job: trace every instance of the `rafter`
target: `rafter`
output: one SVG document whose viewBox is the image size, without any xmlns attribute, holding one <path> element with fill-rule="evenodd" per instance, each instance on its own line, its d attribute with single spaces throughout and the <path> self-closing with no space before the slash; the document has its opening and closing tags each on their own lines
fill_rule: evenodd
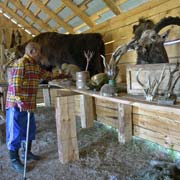
<svg viewBox="0 0 180 180">
<path fill-rule="evenodd" d="M 26 9 L 28 9 L 30 6 L 32 2 L 30 1 L 32 0 L 29 0 L 26 5 Z"/>
<path fill-rule="evenodd" d="M 14 3 L 14 7 L 15 6 L 20 10 L 22 11 L 25 16 L 27 16 L 33 20 L 33 22 L 37 22 L 35 23 L 39 24 L 40 27 L 47 31 L 51 31 L 51 28 L 41 20 L 40 19 L 35 17 L 33 13 L 25 9 L 23 5 L 21 4 L 19 0 L 9 0 L 11 1 L 15 2 L 14 1 L 17 3 Z"/>
<path fill-rule="evenodd" d="M 41 9 L 38 8 L 36 11 L 37 12 L 34 12 L 35 17 L 36 16 L 40 13 Z"/>
<path fill-rule="evenodd" d="M 50 1 L 48 0 L 44 0 L 43 3 L 45 5 Z"/>
<path fill-rule="evenodd" d="M 91 27 L 95 27 L 93 26 L 95 25 L 93 21 L 91 21 L 91 19 L 84 13 L 79 9 L 81 8 L 79 8 L 75 5 L 71 2 L 73 1 L 67 0 L 60 0 L 68 7 L 78 16 L 89 26 Z"/>
<path fill-rule="evenodd" d="M 57 8 L 56 8 L 55 12 L 56 14 L 65 8 L 65 5 L 63 3 L 62 5 Z"/>
<path fill-rule="evenodd" d="M 33 0 L 31 1 L 38 6 L 40 6 L 38 7 L 42 10 L 55 20 L 56 22 L 57 23 L 69 32 L 72 33 L 74 33 L 73 28 L 67 24 L 58 16 L 56 14 L 46 7 L 44 5 L 41 1 Z"/>
<path fill-rule="evenodd" d="M 25 29 L 29 29 L 32 33 L 36 35 L 39 34 L 39 31 L 36 29 L 30 26 L 26 21 L 21 18 L 10 9 L 5 6 L 4 3 L 0 2 L 0 6 L 2 7 L 4 12 L 7 12 L 10 16 L 15 18 L 18 22 L 20 24 L 24 26 L 25 27 L 27 28 Z"/>
<path fill-rule="evenodd" d="M 103 0 L 106 5 L 111 9 L 109 10 L 113 10 L 111 11 L 116 15 L 122 14 L 121 13 L 119 8 L 113 0 Z"/>
<path fill-rule="evenodd" d="M 8 0 L 4 0 L 6 1 L 4 3 L 6 7 L 8 4 Z"/>
</svg>

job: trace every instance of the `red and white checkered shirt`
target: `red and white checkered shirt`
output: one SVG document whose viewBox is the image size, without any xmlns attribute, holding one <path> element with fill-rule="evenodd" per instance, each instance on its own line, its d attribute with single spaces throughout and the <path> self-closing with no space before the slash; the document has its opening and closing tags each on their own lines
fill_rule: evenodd
<svg viewBox="0 0 180 180">
<path fill-rule="evenodd" d="M 24 55 L 24 56 L 15 62 L 12 67 L 10 71 L 10 76 L 7 94 L 6 105 L 6 109 L 10 107 L 14 107 L 17 106 L 17 102 L 22 102 L 26 105 L 26 109 L 30 111 L 34 111 L 36 107 L 36 98 L 39 82 L 41 79 L 45 79 L 50 80 L 55 78 L 59 75 L 48 72 L 40 67 L 34 60 L 27 55 Z"/>
</svg>

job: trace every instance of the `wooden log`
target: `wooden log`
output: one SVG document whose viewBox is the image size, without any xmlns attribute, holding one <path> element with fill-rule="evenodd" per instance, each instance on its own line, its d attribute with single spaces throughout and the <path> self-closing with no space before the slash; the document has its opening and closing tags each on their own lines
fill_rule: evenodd
<svg viewBox="0 0 180 180">
<path fill-rule="evenodd" d="M 136 126 L 142 127 L 146 129 L 148 129 L 162 133 L 166 136 L 170 135 L 177 138 L 180 137 L 180 123 L 176 122 L 172 120 L 159 117 L 157 118 L 158 117 L 145 116 L 141 115 L 133 114 L 133 125 L 138 125 Z"/>
<path fill-rule="evenodd" d="M 118 116 L 118 111 L 115 109 L 107 108 L 109 107 L 96 106 L 96 111 L 97 115 L 105 116 L 108 117 L 112 117 L 117 118 Z"/>
<path fill-rule="evenodd" d="M 165 136 L 163 133 L 147 129 L 140 127 L 135 125 L 134 128 L 134 135 L 139 137 L 150 141 L 158 144 L 164 146 L 162 147 L 169 148 L 175 150 L 180 151 L 180 140 L 176 140 L 174 139 L 169 135 L 170 136 Z"/>
<path fill-rule="evenodd" d="M 97 121 L 98 121 L 106 125 L 108 125 L 114 128 L 118 129 L 119 122 L 118 124 L 118 119 L 116 119 L 104 116 L 97 115 Z"/>
<path fill-rule="evenodd" d="M 74 100 L 74 96 L 68 96 L 66 97 L 57 97 L 56 100 L 56 121 L 57 133 L 58 147 L 59 159 L 61 162 L 62 163 L 66 163 L 70 161 L 77 160 L 79 159 L 79 153 L 77 141 L 76 129 L 75 110 L 74 111 L 75 105 Z"/>
<path fill-rule="evenodd" d="M 119 124 L 118 133 L 118 138 L 119 142 L 123 144 L 131 140 L 132 136 L 132 107 L 131 105 L 127 105 L 118 103 L 118 120 Z"/>
<path fill-rule="evenodd" d="M 93 104 L 93 97 L 85 95 L 79 95 L 80 99 L 80 112 L 81 124 L 82 128 L 89 128 L 93 126 L 93 122 L 95 118 L 95 112 Z"/>
<path fill-rule="evenodd" d="M 45 105 L 46 106 L 48 107 L 51 106 L 51 99 L 50 92 L 50 88 L 43 88 L 43 97 Z"/>
<path fill-rule="evenodd" d="M 95 98 L 95 102 L 96 106 L 99 106 L 112 108 L 117 110 L 117 103 L 116 103 L 109 101 L 101 99 Z"/>
<path fill-rule="evenodd" d="M 0 120 L 0 145 L 4 144 L 6 139 L 6 132 L 5 121 L 1 119 Z"/>
<path fill-rule="evenodd" d="M 142 115 L 151 116 L 157 118 L 157 117 L 159 118 L 163 118 L 163 122 L 165 118 L 166 119 L 173 120 L 175 122 L 179 122 L 180 124 L 180 109 L 176 109 L 170 106 L 168 107 L 166 106 L 162 107 L 164 106 L 153 108 L 151 108 L 147 106 L 147 109 L 146 106 L 145 104 L 143 108 L 142 106 L 137 107 L 133 106 L 133 112 L 134 114 L 138 114 Z"/>
<path fill-rule="evenodd" d="M 0 87 L 0 103 L 2 112 L 6 111 L 5 110 L 5 104 L 7 89 L 7 87 Z"/>
<path fill-rule="evenodd" d="M 55 105 L 56 97 L 69 96 L 77 94 L 78 93 L 75 93 L 70 90 L 66 89 L 54 88 L 50 88 L 50 93 L 51 101 L 51 105 Z"/>
<path fill-rule="evenodd" d="M 44 103 L 43 90 L 42 88 L 38 88 L 36 99 L 36 103 Z"/>
</svg>

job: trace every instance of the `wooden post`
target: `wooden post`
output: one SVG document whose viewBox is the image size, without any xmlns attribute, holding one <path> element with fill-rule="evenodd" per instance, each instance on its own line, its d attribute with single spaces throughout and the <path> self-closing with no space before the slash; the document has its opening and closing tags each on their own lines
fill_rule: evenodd
<svg viewBox="0 0 180 180">
<path fill-rule="evenodd" d="M 47 88 L 43 88 L 43 97 L 45 105 L 45 106 L 49 106 L 47 107 L 51 106 L 51 99 L 50 92 L 50 88 L 49 87 Z"/>
<path fill-rule="evenodd" d="M 80 112 L 81 124 L 82 128 L 89 128 L 93 126 L 93 122 L 95 118 L 94 108 L 93 103 L 93 97 L 85 95 L 79 95 L 80 97 Z"/>
<path fill-rule="evenodd" d="M 130 141 L 132 137 L 132 107 L 131 105 L 121 104 L 119 102 L 118 107 L 118 119 L 119 125 L 118 138 L 119 142 L 124 144 L 125 143 L 128 141 Z"/>
<path fill-rule="evenodd" d="M 2 115 L 1 116 L 2 112 L 0 112 L 1 114 L 0 115 L 0 145 L 4 144 L 5 143 L 6 135 L 5 119 L 5 117 L 6 116 Z"/>
<path fill-rule="evenodd" d="M 79 94 L 68 89 L 57 89 L 55 93 L 57 97 L 58 96 L 62 96 L 60 97 L 65 96 L 70 96 Z"/>
<path fill-rule="evenodd" d="M 76 126 L 75 113 L 74 111 L 75 107 L 74 96 L 69 96 L 65 97 L 57 97 L 56 100 L 56 122 L 57 132 L 58 148 L 59 158 L 61 162 L 62 163 L 66 163 L 70 161 L 77 160 L 79 159 L 79 153 L 77 141 Z"/>
</svg>

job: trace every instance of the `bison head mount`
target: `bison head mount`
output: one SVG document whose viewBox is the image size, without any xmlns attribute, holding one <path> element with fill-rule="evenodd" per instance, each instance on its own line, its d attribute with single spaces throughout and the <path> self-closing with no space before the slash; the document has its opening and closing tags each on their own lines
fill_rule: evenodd
<svg viewBox="0 0 180 180">
<path fill-rule="evenodd" d="M 169 25 L 176 25 L 180 26 L 180 18 L 178 17 L 166 17 L 162 19 L 156 24 L 152 21 L 151 20 L 139 19 L 139 24 L 133 26 L 133 32 L 134 36 L 131 41 L 126 44 L 117 47 L 115 51 L 112 53 L 112 57 L 116 56 L 116 62 L 120 60 L 120 57 L 124 54 L 129 50 L 136 50 L 137 52 L 137 64 L 146 64 L 163 63 L 167 63 L 169 62 L 167 53 L 164 46 L 164 43 L 170 31 L 171 30 L 168 30 L 164 33 L 161 36 L 159 33 L 163 28 Z"/>
<path fill-rule="evenodd" d="M 178 17 L 166 17 L 162 19 L 156 24 L 155 25 L 153 21 L 149 20 L 140 19 L 138 25 L 134 25 L 133 28 L 134 38 L 132 39 L 136 40 L 131 44 L 131 48 L 136 50 L 137 52 L 137 64 L 144 64 L 163 63 L 168 63 L 169 61 L 167 53 L 164 46 L 164 43 L 170 31 L 171 30 L 168 30 L 164 33 L 161 36 L 159 33 L 163 28 L 169 25 L 180 25 L 180 18 Z"/>
</svg>

